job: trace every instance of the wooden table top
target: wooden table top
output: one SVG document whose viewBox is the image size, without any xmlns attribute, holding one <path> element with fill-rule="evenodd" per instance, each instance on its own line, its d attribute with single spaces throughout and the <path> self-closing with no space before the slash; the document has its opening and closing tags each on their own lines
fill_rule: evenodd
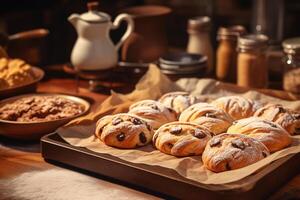
<svg viewBox="0 0 300 200">
<path fill-rule="evenodd" d="M 5 199 L 5 200 L 12 199 L 20 200 L 27 199 L 63 199 L 61 200 L 87 199 L 158 199 L 158 197 L 120 185 L 111 182 L 75 172 L 46 163 L 41 156 L 38 142 L 20 142 L 10 139 L 0 138 L 0 200 Z M 63 93 L 83 96 L 91 98 L 97 103 L 101 102 L 109 95 L 94 93 L 85 89 L 81 89 L 76 94 L 76 81 L 72 79 L 55 78 L 44 81 L 38 87 L 38 92 L 46 92 Z M 300 174 L 287 183 L 279 190 L 275 193 L 270 195 L 270 199 L 295 199 L 300 198 Z"/>
</svg>

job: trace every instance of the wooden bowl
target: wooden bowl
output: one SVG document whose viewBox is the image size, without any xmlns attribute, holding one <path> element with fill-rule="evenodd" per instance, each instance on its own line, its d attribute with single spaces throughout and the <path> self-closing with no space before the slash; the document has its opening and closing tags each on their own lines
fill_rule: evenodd
<svg viewBox="0 0 300 200">
<path fill-rule="evenodd" d="M 33 81 L 23 85 L 18 86 L 5 89 L 0 89 L 0 99 L 2 99 L 18 95 L 23 94 L 36 92 L 38 82 L 44 77 L 44 71 L 41 69 L 37 67 L 32 67 L 33 73 L 34 73 L 36 78 Z"/>
<path fill-rule="evenodd" d="M 32 94 L 22 95 L 10 98 L 0 101 L 0 107 L 7 103 L 9 103 L 21 98 L 25 97 L 34 96 L 56 96 L 68 99 L 74 102 L 81 103 L 84 107 L 84 111 L 81 113 L 74 116 L 55 120 L 40 122 L 22 122 L 3 120 L 0 119 L 0 134 L 7 137 L 12 138 L 23 140 L 35 140 L 40 139 L 40 137 L 44 135 L 55 131 L 56 129 L 74 119 L 87 113 L 90 107 L 90 103 L 85 100 L 78 97 L 66 95 L 58 94 L 41 93 L 39 94 Z"/>
</svg>

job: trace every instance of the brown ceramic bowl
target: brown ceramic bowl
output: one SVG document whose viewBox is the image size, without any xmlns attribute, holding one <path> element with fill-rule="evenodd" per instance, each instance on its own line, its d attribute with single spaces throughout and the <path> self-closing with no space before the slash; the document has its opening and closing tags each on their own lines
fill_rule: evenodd
<svg viewBox="0 0 300 200">
<path fill-rule="evenodd" d="M 83 112 L 77 115 L 71 117 L 48 121 L 40 122 L 20 122 L 4 120 L 0 120 L 0 135 L 12 138 L 23 140 L 35 140 L 40 139 L 40 137 L 44 135 L 55 131 L 56 129 L 74 119 L 85 114 L 89 111 L 90 105 L 86 100 L 73 96 L 58 94 L 49 94 L 44 93 L 40 94 L 32 94 L 22 95 L 10 98 L 0 101 L 0 107 L 7 103 L 12 102 L 23 97 L 34 96 L 57 96 L 68 99 L 75 102 L 82 104 L 85 108 Z"/>
<path fill-rule="evenodd" d="M 31 93 L 36 91 L 38 82 L 44 77 L 44 71 L 41 69 L 36 67 L 32 67 L 33 72 L 35 75 L 35 80 L 24 85 L 18 86 L 0 90 L 0 99 L 2 99 L 18 95 L 27 93 Z"/>
</svg>

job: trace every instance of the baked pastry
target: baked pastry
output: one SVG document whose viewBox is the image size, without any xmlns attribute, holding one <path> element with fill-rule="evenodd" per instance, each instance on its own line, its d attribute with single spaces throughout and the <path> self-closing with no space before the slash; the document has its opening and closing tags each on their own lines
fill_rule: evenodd
<svg viewBox="0 0 300 200">
<path fill-rule="evenodd" d="M 257 110 L 254 114 L 254 116 L 268 120 L 275 122 L 280 125 L 292 135 L 296 134 L 300 134 L 300 114 L 298 113 L 293 112 L 289 109 L 285 108 L 281 105 L 277 104 L 269 104 Z"/>
<path fill-rule="evenodd" d="M 261 142 L 268 148 L 270 152 L 274 152 L 282 149 L 290 145 L 292 141 L 292 140 L 288 132 L 279 125 L 274 122 L 255 117 L 249 117 L 251 118 L 247 118 L 236 121 L 229 128 L 226 133 L 233 133 L 231 134 L 238 133 L 248 135 L 248 136 L 256 139 Z"/>
<path fill-rule="evenodd" d="M 267 148 L 264 144 L 253 138 L 240 134 L 232 134 L 224 133 L 219 135 L 215 136 L 208 142 L 204 151 L 202 155 L 202 160 L 205 167 L 210 170 L 214 172 L 221 172 L 241 168 L 252 164 L 264 158 L 270 154 Z"/>
<path fill-rule="evenodd" d="M 155 129 L 157 129 L 162 125 L 169 122 L 176 121 L 177 121 L 177 116 L 174 110 L 165 106 L 159 102 L 152 100 L 144 100 L 135 103 L 131 105 L 129 109 L 129 113 L 137 115 L 142 118 L 146 121 Z"/>
<path fill-rule="evenodd" d="M 229 115 L 222 110 L 214 106 L 207 103 L 198 103 L 191 106 L 182 112 L 179 118 L 179 121 L 186 122 L 193 122 L 197 124 L 202 125 L 205 127 L 215 135 L 225 132 L 226 132 L 227 129 L 231 124 L 233 120 L 232 119 Z"/>
<path fill-rule="evenodd" d="M 165 105 L 166 106 L 175 110 L 177 114 L 179 114 L 184 110 L 190 106 L 196 103 L 200 102 L 200 98 L 199 100 L 197 97 L 186 92 L 171 92 L 163 95 L 158 101 Z"/>
<path fill-rule="evenodd" d="M 227 97 L 222 97 L 217 99 L 210 103 L 213 105 L 223 110 L 227 113 L 232 117 L 232 119 L 236 120 L 244 118 L 249 118 L 247 117 L 253 116 L 254 112 L 258 109 L 259 105 L 258 103 L 246 98 L 239 96 L 225 96 Z"/>
<path fill-rule="evenodd" d="M 153 143 L 156 148 L 162 152 L 168 154 L 180 157 L 185 156 L 197 155 L 201 155 L 204 149 L 206 144 L 210 139 L 212 134 L 209 130 L 202 126 L 196 124 L 185 122 L 172 122 L 163 125 L 156 131 L 153 137 Z"/>
<path fill-rule="evenodd" d="M 24 61 L 20 59 L 16 59 L 0 58 L 0 89 L 6 89 L 8 88 L 23 85 L 32 82 L 35 78 L 34 72 L 32 71 L 32 67 Z"/>
<path fill-rule="evenodd" d="M 139 117 L 131 114 L 123 113 L 118 114 L 105 116 L 97 121 L 95 135 L 98 138 L 107 145 L 110 146 L 127 149 L 134 148 L 148 144 L 152 139 L 154 132 L 152 128 L 149 124 Z"/>
</svg>

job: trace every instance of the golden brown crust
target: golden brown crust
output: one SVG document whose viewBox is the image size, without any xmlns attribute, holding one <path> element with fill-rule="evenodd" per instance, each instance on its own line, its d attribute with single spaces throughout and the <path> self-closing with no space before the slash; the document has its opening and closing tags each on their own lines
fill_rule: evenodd
<svg viewBox="0 0 300 200">
<path fill-rule="evenodd" d="M 227 97 L 222 97 L 217 99 L 210 103 L 213 105 L 223 110 L 227 113 L 235 120 L 236 120 L 244 118 L 249 118 L 247 117 L 253 116 L 254 112 L 259 108 L 259 103 L 243 97 L 239 96 L 225 96 Z"/>
<path fill-rule="evenodd" d="M 35 78 L 35 76 L 32 70 L 32 67 L 24 61 L 20 59 L 16 59 L 0 58 L 0 89 L 6 89 L 10 87 L 14 87 L 26 84 L 32 82 Z"/>
<path fill-rule="evenodd" d="M 207 144 L 202 156 L 203 163 L 206 168 L 214 172 L 221 172 L 241 168 L 252 164 L 260 160 L 269 155 L 269 152 L 266 146 L 257 140 L 242 134 L 231 134 L 225 133 L 213 137 Z"/>
<path fill-rule="evenodd" d="M 105 116 L 97 121 L 95 135 L 98 138 L 107 145 L 115 147 L 128 149 L 129 148 L 134 148 L 148 144 L 151 140 L 154 132 L 152 128 L 149 124 L 139 117 L 135 115 L 131 114 L 123 113 L 118 114 Z"/>
<path fill-rule="evenodd" d="M 186 122 L 192 122 L 203 126 L 216 135 L 221 133 L 226 132 L 227 129 L 231 124 L 233 120 L 232 119 L 229 115 L 222 110 L 214 106 L 207 103 L 198 103 L 191 106 L 182 112 L 179 118 L 179 121 Z"/>
<path fill-rule="evenodd" d="M 233 134 L 238 133 L 248 135 L 248 136 L 256 139 L 261 142 L 268 148 L 270 152 L 274 152 L 282 149 L 290 145 L 292 141 L 292 140 L 288 132 L 279 125 L 271 121 L 270 121 L 255 117 L 250 117 L 252 118 L 247 118 L 236 121 L 233 124 L 227 131 L 227 133 L 231 133 Z"/>
<path fill-rule="evenodd" d="M 201 155 L 204 149 L 206 144 L 211 137 L 212 133 L 202 126 L 196 124 L 185 122 L 172 122 L 163 125 L 156 131 L 153 137 L 153 143 L 156 148 L 162 152 L 168 154 L 180 157 L 184 156 Z"/>
<path fill-rule="evenodd" d="M 171 92 L 163 95 L 158 101 L 168 107 L 171 108 L 176 111 L 177 114 L 179 114 L 184 110 L 190 106 L 196 103 L 200 102 L 200 98 L 199 100 L 196 96 L 190 94 L 187 92 Z"/>
<path fill-rule="evenodd" d="M 257 110 L 254 114 L 255 117 L 257 117 L 275 122 L 280 125 L 292 135 L 296 134 L 300 134 L 300 117 L 299 113 L 295 113 L 288 109 L 283 107 L 282 105 L 276 104 L 269 104 Z"/>
<path fill-rule="evenodd" d="M 129 109 L 129 113 L 134 114 L 142 118 L 146 121 L 155 129 L 157 129 L 162 125 L 169 122 L 175 121 L 177 120 L 177 116 L 174 110 L 170 108 L 168 108 L 159 102 L 152 100 L 144 100 L 135 103 L 131 105 Z"/>
</svg>

